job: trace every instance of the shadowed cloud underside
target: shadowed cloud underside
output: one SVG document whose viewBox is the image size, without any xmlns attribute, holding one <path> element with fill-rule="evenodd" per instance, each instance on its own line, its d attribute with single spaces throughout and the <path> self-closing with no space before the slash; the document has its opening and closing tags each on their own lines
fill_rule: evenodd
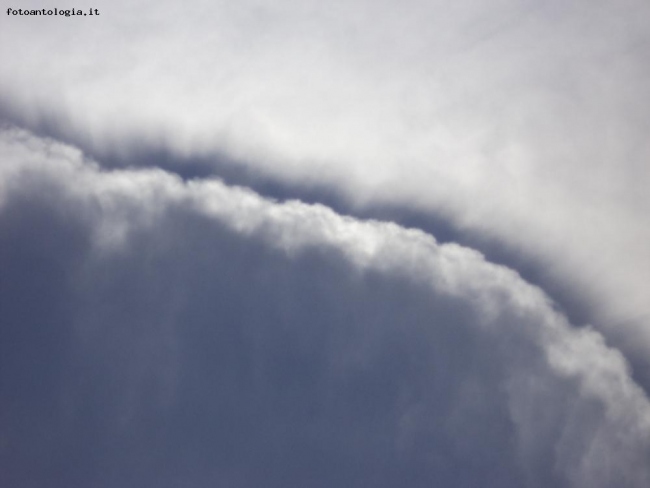
<svg viewBox="0 0 650 488">
<path fill-rule="evenodd" d="M 5 485 L 130 487 L 275 486 L 491 486 L 644 487 L 649 481 L 650 403 L 629 375 L 625 359 L 592 328 L 573 329 L 540 290 L 524 282 L 514 271 L 487 262 L 478 252 L 453 244 L 438 244 L 432 236 L 391 223 L 342 217 L 324 206 L 268 200 L 247 189 L 227 186 L 218 180 L 182 180 L 161 170 L 104 171 L 72 147 L 9 129 L 0 139 L 0 248 L 2 252 L 0 370 L 2 388 L 0 478 Z"/>
</svg>

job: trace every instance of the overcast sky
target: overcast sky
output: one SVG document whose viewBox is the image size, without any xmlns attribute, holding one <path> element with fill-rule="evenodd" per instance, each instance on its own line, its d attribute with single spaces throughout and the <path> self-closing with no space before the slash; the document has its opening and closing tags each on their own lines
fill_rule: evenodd
<svg viewBox="0 0 650 488">
<path fill-rule="evenodd" d="M 0 485 L 14 487 L 448 487 L 650 487 L 650 79 L 650 5 L 644 0 L 333 1 L 289 0 L 95 2 L 74 7 L 100 15 L 14 15 L 13 10 L 73 8 L 37 0 L 21 6 L 0 0 Z"/>
</svg>

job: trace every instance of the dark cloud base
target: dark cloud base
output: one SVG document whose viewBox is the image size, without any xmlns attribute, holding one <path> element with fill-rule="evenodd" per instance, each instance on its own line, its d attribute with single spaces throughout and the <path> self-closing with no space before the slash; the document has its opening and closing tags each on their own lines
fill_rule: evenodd
<svg viewBox="0 0 650 488">
<path fill-rule="evenodd" d="M 6 132 L 1 150 L 10 160 L 0 192 L 0 484 L 4 486 L 59 487 L 350 486 L 406 486 L 633 488 L 646 487 L 649 420 L 647 399 L 629 378 L 623 356 L 605 347 L 601 336 L 592 331 L 571 329 L 542 294 L 508 270 L 486 263 L 478 254 L 455 245 L 440 246 L 427 235 L 392 225 L 344 218 L 323 207 L 292 203 L 281 205 L 218 182 L 185 182 L 161 171 L 108 172 L 84 160 L 76 150 L 17 132 Z"/>
<path fill-rule="evenodd" d="M 182 208 L 172 208 L 154 228 L 134 234 L 125 248 L 107 257 L 96 254 L 90 244 L 90 220 L 70 206 L 53 189 L 37 185 L 5 207 L 0 222 L 2 261 L 1 317 L 2 439 L 0 474 L 3 486 L 85 487 L 174 486 L 432 486 L 522 486 L 522 474 L 513 443 L 513 429 L 503 395 L 495 394 L 504 375 L 494 338 L 473 328 L 473 313 L 451 299 L 440 300 L 415 284 L 377 273 L 361 273 L 350 269 L 343 257 L 330 250 L 311 249 L 292 259 L 251 239 L 245 239 Z M 538 472 L 540 486 L 562 486 L 549 469 Z"/>
</svg>

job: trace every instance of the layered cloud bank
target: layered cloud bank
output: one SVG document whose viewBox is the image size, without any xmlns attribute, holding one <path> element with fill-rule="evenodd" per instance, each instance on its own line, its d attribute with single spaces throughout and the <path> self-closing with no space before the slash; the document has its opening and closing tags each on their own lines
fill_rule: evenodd
<svg viewBox="0 0 650 488">
<path fill-rule="evenodd" d="M 650 96 L 650 4 L 644 0 L 334 1 L 291 0 L 94 2 L 99 15 L 67 17 L 3 15 L 10 5 L 0 0 L 0 482 L 9 486 L 343 486 L 648 487 L 650 449 L 650 245 Z M 439 219 L 462 241 L 488 253 L 496 249 L 511 268 L 490 263 L 479 252 L 391 222 L 364 220 L 359 215 L 382 215 L 385 209 Z M 325 206 L 270 199 L 264 192 L 226 184 L 223 179 L 190 179 L 191 174 L 222 176 L 249 174 L 281 189 L 282 196 L 327 195 L 310 199 L 349 210 L 347 217 Z M 517 266 L 532 266 L 548 293 L 521 280 Z M 561 308 L 574 299 L 583 308 L 580 323 L 569 324 Z M 52 8 L 39 0 L 25 8 Z"/>
<path fill-rule="evenodd" d="M 73 18 L 3 16 L 0 37 L 2 112 L 14 122 L 70 140 L 99 155 L 123 157 L 143 148 L 167 150 L 179 157 L 223 155 L 274 178 L 300 186 L 320 185 L 359 205 L 392 204 L 444 216 L 453 225 L 483 239 L 493 239 L 536 262 L 555 283 L 585 298 L 593 321 L 608 337 L 642 359 L 649 352 L 650 212 L 650 152 L 647 135 L 650 124 L 649 72 L 650 8 L 645 0 L 557 1 L 492 0 L 371 2 L 247 1 L 236 2 L 99 2 L 100 16 Z M 49 5 L 35 1 L 34 9 Z"/>
<path fill-rule="evenodd" d="M 324 206 L 271 201 L 247 189 L 227 186 L 218 180 L 183 181 L 161 170 L 104 171 L 75 148 L 11 129 L 2 131 L 0 146 L 1 349 L 0 480 L 6 486 L 353 486 L 646 487 L 650 482 L 650 402 L 630 376 L 625 359 L 592 328 L 573 328 L 540 290 L 524 282 L 514 271 L 489 263 L 478 252 L 453 244 L 441 245 L 430 235 L 390 223 L 342 217 Z"/>
</svg>

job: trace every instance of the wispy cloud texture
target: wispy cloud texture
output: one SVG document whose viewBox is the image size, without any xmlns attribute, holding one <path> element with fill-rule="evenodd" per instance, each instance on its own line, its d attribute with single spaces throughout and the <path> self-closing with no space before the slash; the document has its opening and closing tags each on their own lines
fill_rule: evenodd
<svg viewBox="0 0 650 488">
<path fill-rule="evenodd" d="M 164 147 L 179 155 L 225 154 L 279 180 L 331 188 L 355 204 L 389 203 L 439 214 L 470 233 L 491 238 L 540 262 L 552 279 L 582 294 L 595 310 L 592 319 L 600 326 L 642 321 L 635 339 L 650 344 L 647 339 L 650 213 L 647 131 L 650 125 L 650 105 L 647 97 L 650 11 L 645 1 L 537 2 L 519 0 L 442 2 L 316 2 L 287 0 L 280 2 L 113 3 L 101 6 L 101 17 L 78 19 L 3 17 L 2 70 L 0 77 L 5 112 L 31 127 L 46 126 L 100 154 L 127 154 L 138 146 Z"/>
<path fill-rule="evenodd" d="M 4 16 L 8 3 L 0 0 L 0 119 L 1 356 L 0 483 L 41 486 L 431 486 L 648 486 L 650 353 L 650 148 L 647 135 L 650 124 L 650 6 L 642 0 L 345 1 L 98 2 L 99 17 Z M 440 244 L 427 231 L 357 218 L 390 208 L 443 220 L 463 243 Z M 233 166 L 282 186 L 288 202 L 216 179 L 181 179 L 198 160 L 217 177 Z M 311 190 L 321 191 L 351 213 L 346 217 L 323 205 L 290 200 Z M 588 324 L 568 322 L 560 290 L 581 301 Z M 522 280 L 515 265 L 523 262 L 536 268 L 555 296 Z M 481 253 L 497 246 L 511 268 L 490 263 Z M 29 8 L 51 8 L 37 0 Z"/>
<path fill-rule="evenodd" d="M 185 182 L 161 170 L 102 171 L 73 148 L 15 131 L 3 131 L 0 150 L 3 159 L 0 215 L 3 268 L 10 279 L 2 284 L 3 447 L 1 475 L 7 484 L 27 481 L 34 486 L 201 486 L 215 482 L 244 487 L 265 484 L 424 486 L 435 480 L 468 486 L 644 486 L 650 480 L 646 460 L 650 450 L 650 402 L 631 378 L 625 360 L 592 329 L 573 329 L 542 293 L 509 269 L 486 262 L 478 252 L 453 244 L 439 245 L 432 236 L 390 223 L 354 220 L 317 205 L 272 202 L 244 188 L 229 187 L 217 180 Z"/>
</svg>

